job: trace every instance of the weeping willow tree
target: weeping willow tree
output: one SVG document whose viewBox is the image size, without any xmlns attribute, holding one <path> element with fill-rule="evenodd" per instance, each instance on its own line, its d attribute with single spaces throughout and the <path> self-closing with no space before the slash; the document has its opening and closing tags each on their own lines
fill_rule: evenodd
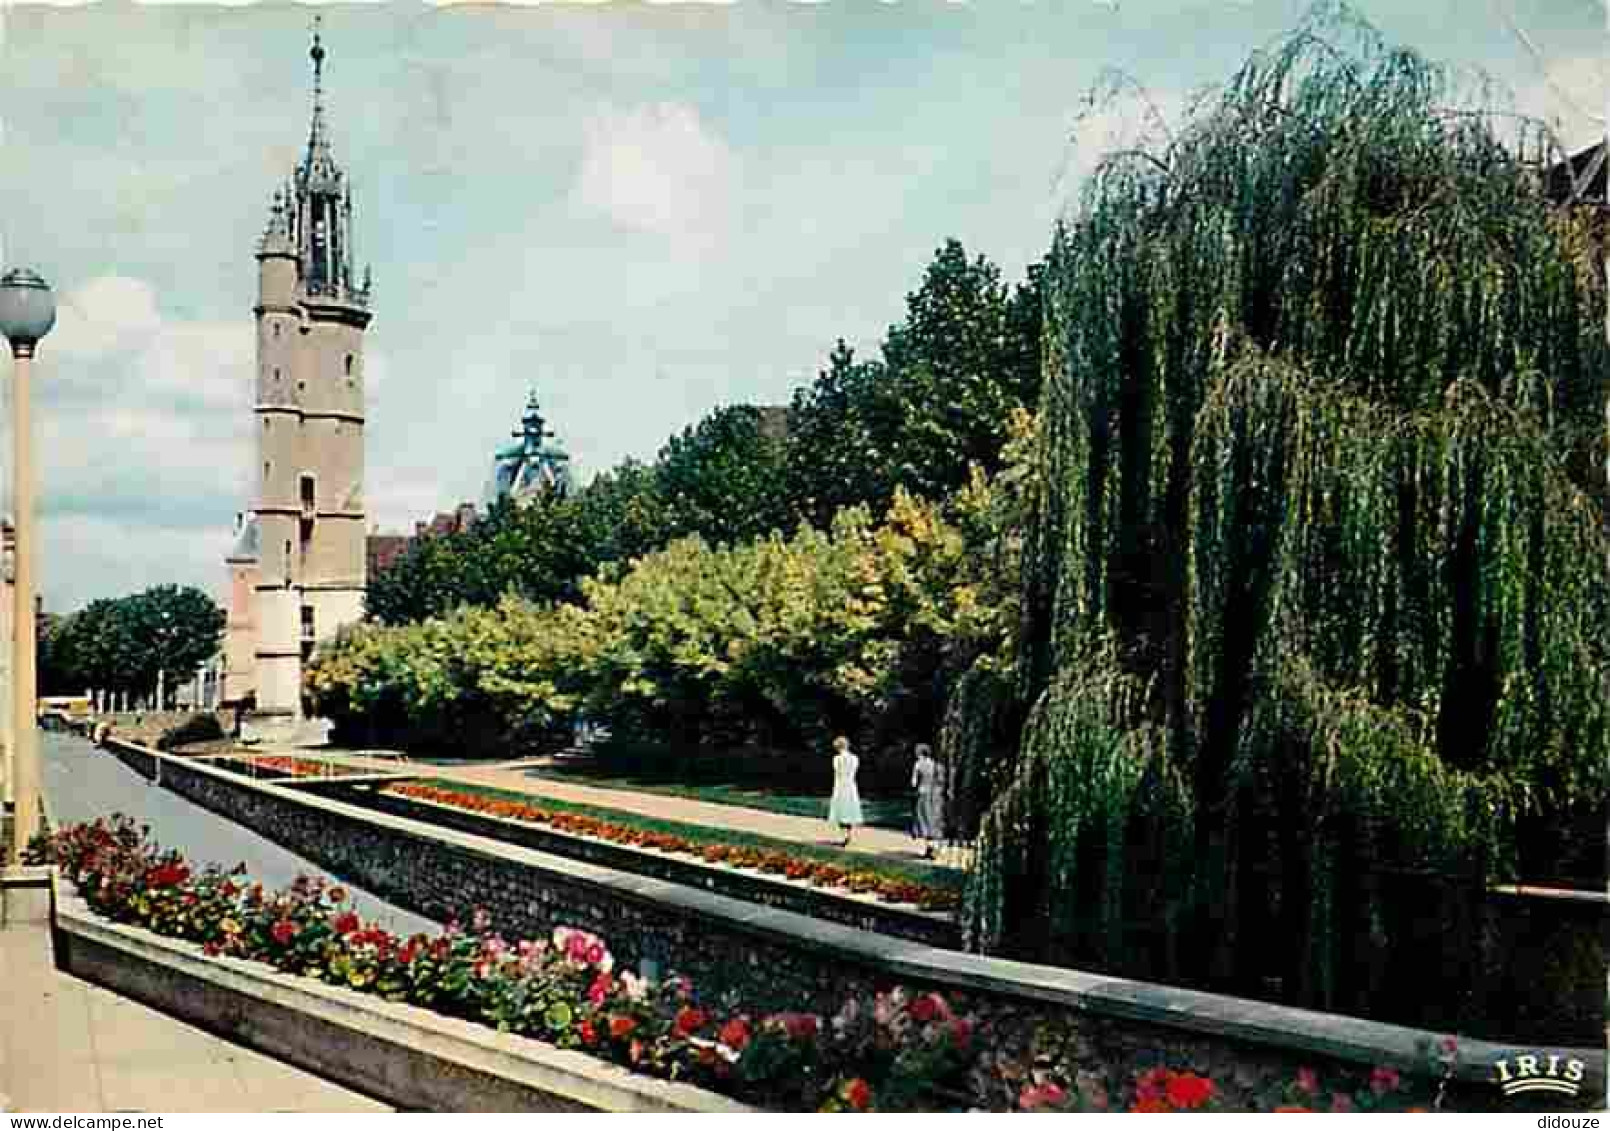
<svg viewBox="0 0 1610 1131">
<path fill-rule="evenodd" d="M 1016 676 L 964 679 L 967 710 L 952 710 L 943 741 L 961 779 L 993 774 L 964 917 L 977 948 L 1080 960 L 1248 990 L 1278 984 L 1287 999 L 1364 1010 L 1414 966 L 1411 943 L 1468 982 L 1479 977 L 1485 931 L 1477 892 L 1514 870 L 1517 822 L 1603 797 L 1610 748 L 1610 641 L 1602 506 L 1583 473 L 1605 390 L 1604 300 L 1581 229 L 1546 206 L 1534 174 L 1495 133 L 1492 117 L 1448 111 L 1450 80 L 1416 55 L 1382 48 L 1363 32 L 1344 51 L 1308 32 L 1255 59 L 1166 146 L 1108 157 L 1057 236 L 1048 276 L 1048 338 L 1036 497 L 1023 562 L 1023 626 L 1006 665 Z"/>
</svg>

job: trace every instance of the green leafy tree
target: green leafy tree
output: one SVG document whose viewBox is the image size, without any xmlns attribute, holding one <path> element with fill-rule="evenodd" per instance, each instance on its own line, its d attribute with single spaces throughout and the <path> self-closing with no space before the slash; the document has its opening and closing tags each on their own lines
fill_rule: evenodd
<svg viewBox="0 0 1610 1131">
<path fill-rule="evenodd" d="M 790 428 L 785 452 L 787 496 L 801 518 L 819 527 L 827 526 L 838 509 L 859 504 L 880 505 L 892 497 L 893 485 L 887 457 L 879 442 L 897 433 L 902 412 L 887 391 L 884 366 L 877 362 L 857 362 L 852 349 L 840 338 L 830 356 L 828 366 L 813 383 L 796 391 L 790 410 Z"/>
<path fill-rule="evenodd" d="M 999 268 L 982 256 L 970 260 L 961 242 L 949 239 L 935 254 L 918 289 L 908 295 L 906 318 L 888 331 L 879 360 L 860 362 L 841 339 L 814 384 L 795 393 L 787 455 L 789 496 L 803 518 L 826 525 L 837 508 L 862 503 L 881 509 L 889 504 L 897 487 L 929 499 L 943 499 L 966 484 L 973 464 L 993 473 L 1001 464 L 1014 412 L 1032 409 L 1039 398 L 1044 265 L 1032 266 L 1025 282 L 1009 288 L 1001 281 Z"/>
<path fill-rule="evenodd" d="M 400 624 L 444 614 L 461 605 L 492 606 L 510 592 L 534 600 L 562 600 L 574 598 L 577 580 L 596 565 L 590 549 L 574 525 L 575 506 L 558 493 L 541 493 L 522 503 L 502 499 L 464 530 L 416 538 L 398 559 L 370 581 L 365 604 L 370 616 L 384 623 Z"/>
<path fill-rule="evenodd" d="M 902 411 L 897 427 L 882 443 L 895 483 L 931 499 L 941 497 L 965 483 L 968 466 L 975 463 L 993 472 L 999 465 L 1013 411 L 1034 406 L 1040 389 L 1039 324 L 1041 268 L 1036 267 L 1014 293 L 1001 283 L 999 268 L 982 256 L 969 260 L 961 243 L 950 239 L 936 254 L 918 290 L 908 297 L 906 320 L 891 329 L 883 345 L 883 360 Z"/>
<path fill-rule="evenodd" d="M 664 546 L 673 537 L 673 521 L 654 467 L 629 459 L 612 469 L 599 474 L 572 497 L 571 519 L 586 556 L 595 565 L 632 559 Z"/>
<path fill-rule="evenodd" d="M 80 694 L 88 688 L 144 695 L 156 690 L 161 673 L 169 690 L 188 680 L 218 649 L 226 619 L 224 612 L 208 595 L 192 587 L 161 585 L 124 598 L 96 600 L 81 610 L 53 622 L 41 642 L 41 687 L 51 694 Z"/>
<path fill-rule="evenodd" d="M 733 543 L 788 526 L 792 512 L 781 486 L 786 455 L 783 428 L 754 405 L 720 407 L 663 446 L 654 469 L 657 491 L 668 512 L 670 527 L 678 534 L 696 534 L 712 543 Z"/>
</svg>

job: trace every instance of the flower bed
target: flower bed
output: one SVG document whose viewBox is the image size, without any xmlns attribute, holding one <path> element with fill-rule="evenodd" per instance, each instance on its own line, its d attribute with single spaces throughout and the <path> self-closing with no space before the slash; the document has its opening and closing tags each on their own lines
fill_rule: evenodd
<svg viewBox="0 0 1610 1131">
<path fill-rule="evenodd" d="M 654 983 L 618 969 L 604 939 L 562 926 L 547 940 L 508 941 L 486 930 L 484 915 L 435 936 L 398 937 L 361 920 L 340 887 L 303 877 L 285 891 L 269 892 L 236 872 L 196 871 L 176 853 L 162 851 L 129 819 L 65 827 L 44 846 L 93 911 L 110 919 L 201 944 L 207 953 L 264 962 L 277 969 L 463 1018 L 566 1048 L 579 1049 L 642 1073 L 685 1081 L 776 1110 L 1000 1110 L 1059 1111 L 1127 1107 L 1132 1110 L 1301 1109 L 1413 1110 L 1427 1104 L 1425 1086 L 1408 1087 L 1391 1068 L 1361 1075 L 1303 1069 L 1293 1079 L 1232 1083 L 1228 1094 L 1209 1076 L 1159 1065 L 1079 1064 L 1055 1043 L 1058 1032 L 1049 1026 L 1018 1026 L 1011 1015 L 985 1016 L 939 994 L 898 988 L 848 1000 L 833 1018 L 800 1011 L 757 1015 L 736 1002 L 708 1000 L 681 976 Z"/>
<path fill-rule="evenodd" d="M 947 889 L 793 856 L 784 851 L 741 845 L 699 844 L 673 833 L 650 831 L 584 814 L 546 808 L 527 802 L 419 783 L 387 785 L 385 792 L 521 822 L 547 826 L 561 832 L 632 846 L 697 857 L 711 863 L 749 869 L 821 886 L 874 896 L 885 902 L 914 905 L 925 910 L 949 910 L 957 904 L 959 894 Z"/>
<path fill-rule="evenodd" d="M 290 756 L 272 755 L 253 755 L 246 757 L 237 757 L 229 760 L 240 765 L 273 772 L 296 778 L 333 776 L 333 769 L 328 763 Z"/>
</svg>

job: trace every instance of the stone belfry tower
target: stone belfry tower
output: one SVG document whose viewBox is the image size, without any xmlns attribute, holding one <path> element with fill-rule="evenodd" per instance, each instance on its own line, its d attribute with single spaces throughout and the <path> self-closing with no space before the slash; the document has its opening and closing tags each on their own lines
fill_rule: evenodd
<svg viewBox="0 0 1610 1131">
<path fill-rule="evenodd" d="M 290 181 L 275 193 L 268 225 L 258 245 L 257 356 L 255 406 L 258 440 L 258 489 L 251 530 L 245 531 L 230 565 L 255 567 L 235 574 L 251 592 L 251 609 L 238 621 L 253 634 L 252 667 L 258 729 L 300 717 L 302 667 L 317 643 L 362 616 L 365 585 L 364 425 L 365 421 L 363 338 L 371 318 L 369 275 L 355 276 L 351 185 L 332 155 L 323 102 L 324 50 L 316 17 L 312 44 L 313 104 L 306 150 Z"/>
</svg>

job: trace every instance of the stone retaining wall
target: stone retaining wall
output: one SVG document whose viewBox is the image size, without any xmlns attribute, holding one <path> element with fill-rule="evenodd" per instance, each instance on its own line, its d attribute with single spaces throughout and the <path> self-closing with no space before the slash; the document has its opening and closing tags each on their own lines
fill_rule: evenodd
<svg viewBox="0 0 1610 1131">
<path fill-rule="evenodd" d="M 539 936 L 564 923 L 602 933 L 620 958 L 651 973 L 675 970 L 690 976 L 706 996 L 728 990 L 752 1008 L 835 1010 L 847 994 L 899 983 L 938 989 L 991 1009 L 1064 1023 L 1075 1032 L 1082 1058 L 1163 1060 L 1223 1075 L 1340 1062 L 1420 1070 L 1441 1034 L 1180 988 L 960 953 L 756 905 L 648 876 L 636 875 L 352 805 L 282 785 L 250 781 L 198 763 L 114 744 L 119 756 L 132 765 L 158 765 L 163 786 L 263 834 L 402 906 L 431 917 L 463 914 L 478 906 L 490 910 L 496 928 L 512 936 Z M 1452 1088 L 1466 1109 L 1517 1110 L 1491 1084 L 1496 1060 L 1537 1051 L 1465 1039 Z M 1604 1050 L 1547 1050 L 1588 1064 L 1584 1106 L 1604 1097 Z"/>
<path fill-rule="evenodd" d="M 960 931 L 950 916 L 887 905 L 765 875 L 709 866 L 690 858 L 655 852 L 550 830 L 538 825 L 498 817 L 336 781 L 317 782 L 307 780 L 295 782 L 296 788 L 305 788 L 381 812 L 423 820 L 450 828 L 641 875 L 648 875 L 738 898 L 757 905 L 786 909 L 852 927 L 947 948 L 960 948 Z"/>
</svg>

